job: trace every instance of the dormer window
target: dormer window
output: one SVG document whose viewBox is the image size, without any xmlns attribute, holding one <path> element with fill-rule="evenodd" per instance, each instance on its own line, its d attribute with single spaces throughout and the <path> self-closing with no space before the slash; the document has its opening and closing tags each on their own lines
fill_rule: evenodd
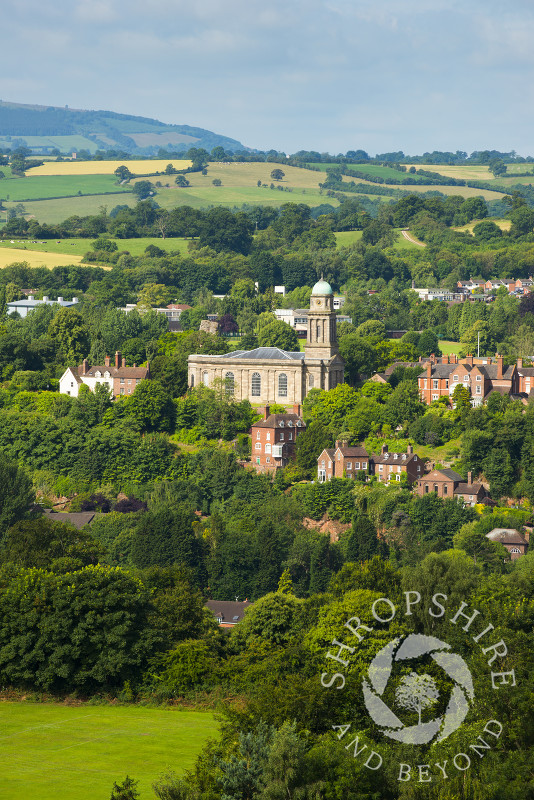
<svg viewBox="0 0 534 800">
<path fill-rule="evenodd" d="M 290 419 L 288 422 L 288 427 L 292 427 L 293 425 L 292 421 Z"/>
<path fill-rule="evenodd" d="M 297 427 L 302 427 L 302 423 L 300 419 L 296 422 Z"/>
<path fill-rule="evenodd" d="M 98 369 L 95 373 L 95 377 L 97 378 L 101 377 L 101 373 Z"/>
<path fill-rule="evenodd" d="M 285 421 L 281 420 L 279 422 L 279 427 L 283 428 L 284 426 L 284 422 Z"/>
<path fill-rule="evenodd" d="M 387 453 L 384 455 L 384 459 L 387 460 L 389 458 L 389 454 Z"/>
<path fill-rule="evenodd" d="M 110 375 L 109 371 L 105 371 L 104 376 L 105 378 L 109 378 L 110 376 Z"/>
<path fill-rule="evenodd" d="M 398 455 L 396 452 L 394 455 L 394 460 L 397 460 L 398 459 Z"/>
<path fill-rule="evenodd" d="M 405 460 L 406 459 L 406 455 L 404 452 L 402 455 L 402 460 Z"/>
</svg>

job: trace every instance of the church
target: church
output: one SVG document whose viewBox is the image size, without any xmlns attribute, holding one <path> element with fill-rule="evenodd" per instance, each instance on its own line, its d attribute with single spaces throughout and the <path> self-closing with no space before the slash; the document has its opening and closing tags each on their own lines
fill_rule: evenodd
<svg viewBox="0 0 534 800">
<path fill-rule="evenodd" d="M 275 347 L 261 347 L 248 351 L 238 350 L 222 355 L 191 354 L 188 359 L 189 387 L 201 385 L 212 386 L 216 381 L 224 384 L 227 392 L 238 401 L 248 399 L 253 405 L 265 405 L 276 403 L 283 405 L 300 404 L 311 388 L 331 389 L 344 382 L 344 362 L 338 352 L 336 313 L 333 306 L 333 290 L 327 282 L 321 279 L 312 289 L 307 328 L 307 338 L 304 352 L 285 351 Z"/>
</svg>

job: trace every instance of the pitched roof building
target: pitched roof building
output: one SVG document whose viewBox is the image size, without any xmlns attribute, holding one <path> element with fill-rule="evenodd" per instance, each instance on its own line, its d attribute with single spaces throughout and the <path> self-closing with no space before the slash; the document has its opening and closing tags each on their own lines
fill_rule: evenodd
<svg viewBox="0 0 534 800">
<path fill-rule="evenodd" d="M 409 445 L 406 453 L 389 453 L 387 445 L 383 446 L 380 455 L 370 455 L 363 446 L 348 446 L 346 441 L 337 441 L 334 449 L 324 449 L 318 458 L 318 469 L 317 476 L 319 482 L 324 482 L 334 478 L 350 478 L 354 479 L 371 475 L 377 476 L 379 482 L 401 481 L 402 475 L 406 475 L 408 483 L 413 484 L 424 472 L 424 466 L 426 459 L 422 459 L 413 453 L 413 447 Z"/>
<path fill-rule="evenodd" d="M 132 394 L 136 387 L 141 381 L 150 377 L 149 364 L 145 367 L 127 367 L 125 359 L 118 350 L 115 354 L 115 361 L 112 366 L 110 357 L 106 355 L 104 365 L 96 365 L 90 366 L 86 358 L 77 368 L 69 367 L 60 378 L 59 387 L 60 393 L 67 394 L 74 397 L 78 397 L 80 387 L 85 384 L 93 391 L 97 384 L 106 385 L 114 397 Z"/>
<path fill-rule="evenodd" d="M 466 482 L 458 473 L 451 469 L 443 469 L 441 470 L 436 470 L 424 475 L 417 480 L 417 485 L 416 490 L 419 496 L 433 492 L 442 498 L 449 498 L 453 497 L 464 501 L 466 505 L 473 506 L 487 496 L 486 490 L 482 484 L 477 482 L 472 483 L 472 473 L 468 471 L 468 477 Z"/>
<path fill-rule="evenodd" d="M 213 614 L 221 627 L 232 627 L 240 622 L 244 617 L 245 610 L 253 604 L 249 601 L 230 601 L 208 600 L 205 605 Z"/>
<path fill-rule="evenodd" d="M 487 538 L 495 542 L 499 542 L 509 551 L 511 560 L 515 560 L 526 553 L 528 546 L 528 540 L 519 531 L 515 529 L 495 528 L 487 534 Z"/>
<path fill-rule="evenodd" d="M 259 472 L 274 472 L 287 465 L 294 455 L 297 436 L 305 430 L 306 425 L 300 414 L 300 406 L 296 404 L 292 413 L 270 414 L 270 409 L 267 405 L 264 412 L 265 418 L 251 426 L 251 461 L 254 468 Z"/>
<path fill-rule="evenodd" d="M 307 338 L 304 351 L 285 351 L 277 347 L 262 347 L 248 351 L 238 350 L 224 355 L 211 355 L 193 354 L 189 356 L 189 386 L 207 385 L 211 387 L 218 379 L 226 388 L 226 392 L 237 400 L 249 399 L 252 404 L 264 405 L 276 402 L 285 405 L 300 404 L 311 388 L 331 389 L 344 381 L 344 362 L 338 351 L 336 313 L 333 306 L 333 290 L 327 282 L 320 280 L 313 287 L 307 319 Z"/>
<path fill-rule="evenodd" d="M 418 379 L 418 385 L 421 398 L 425 403 L 429 404 L 443 396 L 451 397 L 456 386 L 460 385 L 469 390 L 471 397 L 471 404 L 475 407 L 482 405 L 492 392 L 496 391 L 502 394 L 513 395 L 518 394 L 519 389 L 518 374 L 518 367 L 514 365 L 504 366 L 503 357 L 497 354 L 494 358 L 476 359 L 472 356 L 468 356 L 460 361 L 454 356 L 444 356 L 440 359 L 432 357 L 426 361 L 426 367 Z"/>
</svg>

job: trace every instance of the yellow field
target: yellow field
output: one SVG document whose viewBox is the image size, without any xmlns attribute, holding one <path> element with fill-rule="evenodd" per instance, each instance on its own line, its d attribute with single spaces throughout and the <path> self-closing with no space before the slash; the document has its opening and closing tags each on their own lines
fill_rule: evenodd
<svg viewBox="0 0 534 800">
<path fill-rule="evenodd" d="M 169 160 L 151 160 L 105 161 L 79 161 L 49 162 L 30 170 L 26 173 L 27 177 L 35 176 L 70 175 L 90 175 L 113 174 L 118 166 L 125 165 L 134 174 L 144 174 L 158 172 L 163 172 L 170 162 L 178 170 L 191 166 L 191 161 L 187 160 L 171 159 Z"/>
<path fill-rule="evenodd" d="M 14 247 L 10 248 L 0 247 L 0 268 L 4 268 L 15 263 L 26 262 L 31 268 L 44 267 L 50 269 L 56 266 L 67 266 L 80 264 L 82 260 L 82 256 L 78 255 L 66 255 L 28 250 Z M 86 263 L 85 266 L 91 266 Z"/>
<path fill-rule="evenodd" d="M 208 163 L 206 176 L 200 172 L 188 173 L 186 177 L 192 188 L 212 188 L 212 180 L 216 178 L 221 179 L 223 187 L 257 187 L 258 180 L 269 186 L 272 182 L 277 186 L 296 188 L 318 189 L 318 184 L 326 179 L 324 173 L 289 166 L 282 164 L 258 162 L 230 163 L 214 163 Z M 271 172 L 279 167 L 285 174 L 283 181 L 272 181 Z M 162 182 L 174 185 L 175 176 L 162 176 Z"/>
<path fill-rule="evenodd" d="M 449 177 L 468 180 L 495 180 L 494 176 L 490 171 L 488 167 L 483 165 L 468 165 L 464 166 L 460 165 L 429 165 L 417 164 L 416 170 L 421 169 L 436 172 L 442 175 Z"/>
<path fill-rule="evenodd" d="M 501 230 L 508 231 L 511 227 L 511 220 L 505 219 L 497 219 L 491 218 L 491 221 L 501 228 Z M 453 228 L 453 230 L 472 233 L 474 228 L 481 220 L 475 220 L 463 226 Z"/>
</svg>

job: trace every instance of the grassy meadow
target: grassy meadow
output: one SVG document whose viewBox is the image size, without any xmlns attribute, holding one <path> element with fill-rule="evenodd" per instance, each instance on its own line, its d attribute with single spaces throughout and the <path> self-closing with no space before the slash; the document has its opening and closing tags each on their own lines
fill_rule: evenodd
<svg viewBox="0 0 534 800">
<path fill-rule="evenodd" d="M 26 259 L 29 254 L 41 254 L 46 256 L 58 254 L 63 254 L 69 259 L 69 263 L 74 263 L 72 257 L 80 258 L 91 249 L 91 239 L 74 239 L 52 240 L 33 242 L 26 240 L 0 241 L 0 260 L 4 252 L 17 253 Z M 149 245 L 153 244 L 166 252 L 178 251 L 182 254 L 188 254 L 188 243 L 192 240 L 184 238 L 170 238 L 162 239 L 153 237 L 124 239 L 114 239 L 119 251 L 126 251 L 135 256 L 142 254 Z"/>
<path fill-rule="evenodd" d="M 217 725 L 211 713 L 178 710 L 174 708 L 150 708 L 138 706 L 71 706 L 47 704 L 0 702 L 0 756 L 3 764 L 1 800 L 20 800 L 25 797 L 40 800 L 56 800 L 59 796 L 72 800 L 108 800 L 114 783 L 121 783 L 127 774 L 139 781 L 140 800 L 153 800 L 152 784 L 163 774 L 170 771 L 182 774 L 193 766 L 195 758 L 207 740 L 217 735 Z"/>
<path fill-rule="evenodd" d="M 43 198 L 49 199 L 73 196 L 79 194 L 86 195 L 90 194 L 94 195 L 112 193 L 131 193 L 131 186 L 119 184 L 115 175 L 86 175 L 36 176 L 32 178 L 21 178 L 0 181 L 0 197 L 3 201 L 18 202 L 30 200 L 39 200 Z"/>
</svg>

